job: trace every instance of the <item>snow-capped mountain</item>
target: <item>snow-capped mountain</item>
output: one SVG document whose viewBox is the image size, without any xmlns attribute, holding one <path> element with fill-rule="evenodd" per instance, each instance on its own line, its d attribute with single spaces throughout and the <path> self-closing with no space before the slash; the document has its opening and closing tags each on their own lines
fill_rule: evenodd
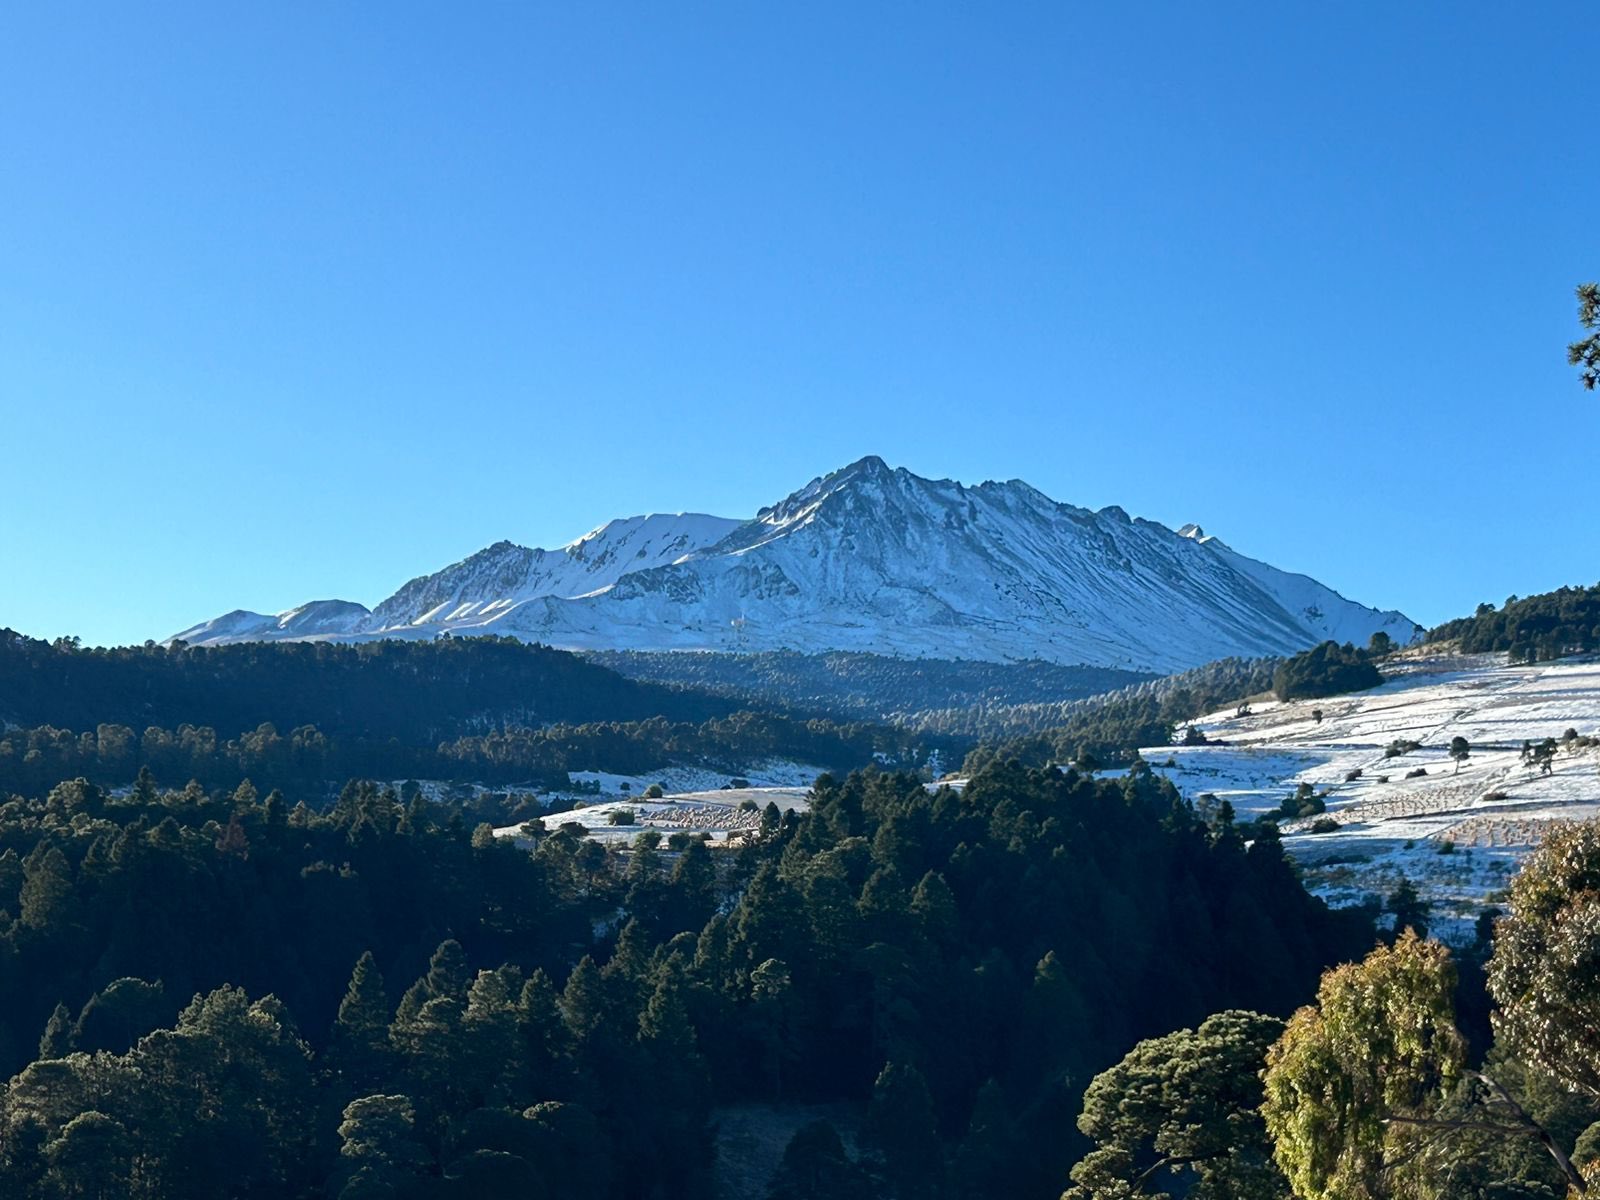
<svg viewBox="0 0 1600 1200">
<path fill-rule="evenodd" d="M 356 639 L 496 633 L 573 649 L 866 651 L 903 656 L 1007 661 L 1033 658 L 1152 671 L 1178 670 L 1226 656 L 1289 653 L 1328 638 L 1363 643 L 1380 628 L 1402 643 L 1411 640 L 1415 626 L 1404 614 L 1367 609 L 1311 579 L 1245 557 L 1192 525 L 1176 531 L 1109 506 L 1096 512 L 1056 502 L 1020 480 L 967 485 L 924 479 L 871 456 L 813 482 L 746 522 L 695 514 L 615 520 L 555 552 L 499 543 L 439 572 L 413 580 L 371 611 L 344 601 L 318 601 L 276 616 L 235 611 L 176 635 L 191 645 L 278 639 Z"/>
</svg>

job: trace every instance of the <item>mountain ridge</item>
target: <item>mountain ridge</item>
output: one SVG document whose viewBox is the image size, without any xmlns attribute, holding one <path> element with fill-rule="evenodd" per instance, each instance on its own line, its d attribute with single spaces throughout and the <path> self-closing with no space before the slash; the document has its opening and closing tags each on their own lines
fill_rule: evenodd
<svg viewBox="0 0 1600 1200">
<path fill-rule="evenodd" d="M 188 643 L 503 634 L 569 649 L 862 651 L 906 657 L 1073 663 L 1162 672 L 1221 658 L 1292 652 L 1325 639 L 1364 642 L 1380 628 L 1400 643 L 1411 640 L 1415 626 L 1405 615 L 1361 606 L 1313 579 L 1248 558 L 1193 524 L 1176 531 L 1111 505 L 1096 511 L 1058 502 L 1021 480 L 972 484 L 924 478 L 871 455 L 812 481 L 744 521 L 692 512 L 614 519 L 553 552 L 501 541 L 439 571 L 414 578 L 370 610 L 348 601 L 316 601 L 274 616 L 236 610 L 175 635 Z"/>
</svg>

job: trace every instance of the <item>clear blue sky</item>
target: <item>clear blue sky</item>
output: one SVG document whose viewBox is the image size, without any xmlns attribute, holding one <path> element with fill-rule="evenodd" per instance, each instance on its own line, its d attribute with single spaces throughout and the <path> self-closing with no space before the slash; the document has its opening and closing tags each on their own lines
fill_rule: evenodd
<svg viewBox="0 0 1600 1200">
<path fill-rule="evenodd" d="M 1582 392 L 1563 350 L 1577 335 L 1573 285 L 1600 275 L 1593 4 L 1264 4 L 6 5 L 0 29 L 0 626 L 97 642 L 143 641 L 236 606 L 271 611 L 329 595 L 375 603 L 400 583 L 501 538 L 553 546 L 614 515 L 688 508 L 740 516 L 867 452 L 934 477 L 1023 478 L 1061 500 L 1208 527 L 1239 549 L 1430 624 L 1487 600 L 1600 577 L 1599 397 Z"/>
</svg>

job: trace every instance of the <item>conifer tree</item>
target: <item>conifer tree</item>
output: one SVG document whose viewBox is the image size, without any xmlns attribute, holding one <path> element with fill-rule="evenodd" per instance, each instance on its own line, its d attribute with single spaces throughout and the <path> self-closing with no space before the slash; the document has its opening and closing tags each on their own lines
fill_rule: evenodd
<svg viewBox="0 0 1600 1200">
<path fill-rule="evenodd" d="M 334 1060 L 347 1079 L 347 1086 L 358 1091 L 376 1084 L 383 1076 L 388 1046 L 389 1004 L 382 979 L 371 952 L 366 950 L 358 959 L 336 1016 L 331 1047 Z"/>
<path fill-rule="evenodd" d="M 20 897 L 20 918 L 23 924 L 35 929 L 46 929 L 66 923 L 72 906 L 73 875 L 66 858 L 58 847 L 43 840 L 24 861 L 24 876 Z"/>
<path fill-rule="evenodd" d="M 1600 284 L 1584 283 L 1576 289 L 1580 325 L 1589 332 L 1589 336 L 1568 345 L 1568 364 L 1580 367 L 1580 379 L 1585 389 L 1594 390 L 1600 383 Z"/>
<path fill-rule="evenodd" d="M 878 1075 L 861 1132 L 861 1141 L 879 1157 L 891 1195 L 908 1200 L 933 1194 L 938 1188 L 943 1167 L 932 1102 L 924 1077 L 912 1066 L 891 1062 Z"/>
<path fill-rule="evenodd" d="M 562 1018 L 559 998 L 549 978 L 542 969 L 536 969 L 522 985 L 517 1003 L 516 1022 L 521 1041 L 520 1059 L 524 1063 L 530 1097 L 557 1094 L 559 1070 L 570 1046 L 570 1034 Z"/>
<path fill-rule="evenodd" d="M 39 1042 L 38 1055 L 39 1059 L 55 1059 L 64 1058 L 71 1050 L 72 1018 L 65 1004 L 58 1003 L 48 1020 Z"/>
<path fill-rule="evenodd" d="M 591 956 L 585 955 L 571 973 L 561 995 L 560 1006 L 561 1015 L 571 1036 L 580 1047 L 590 1041 L 606 1023 L 608 1009 L 604 981 Z"/>
<path fill-rule="evenodd" d="M 460 1065 L 468 1088 L 481 1105 L 504 1103 L 523 1064 L 523 1048 L 519 1036 L 516 1005 L 511 992 L 509 974 L 502 970 L 481 970 L 471 986 L 463 1019 L 463 1034 L 466 1053 Z"/>
</svg>

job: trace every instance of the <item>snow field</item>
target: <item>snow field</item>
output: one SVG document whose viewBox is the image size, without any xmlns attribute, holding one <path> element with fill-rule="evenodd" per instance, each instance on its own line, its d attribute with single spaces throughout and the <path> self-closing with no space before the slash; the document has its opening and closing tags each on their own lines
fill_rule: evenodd
<svg viewBox="0 0 1600 1200">
<path fill-rule="evenodd" d="M 1302 865 L 1308 888 L 1335 904 L 1352 904 L 1390 892 L 1407 877 L 1433 906 L 1433 932 L 1454 942 L 1471 939 L 1475 917 L 1503 891 L 1523 856 L 1558 824 L 1600 816 L 1600 748 L 1559 751 L 1549 776 L 1519 761 L 1522 741 L 1560 740 L 1568 728 L 1588 737 L 1600 732 L 1600 659 L 1572 659 L 1536 665 L 1507 666 L 1504 655 L 1432 655 L 1397 666 L 1394 678 L 1372 691 L 1318 700 L 1256 704 L 1248 716 L 1217 712 L 1195 722 L 1213 744 L 1148 748 L 1143 755 L 1192 800 L 1207 792 L 1231 802 L 1242 819 L 1272 810 L 1303 781 L 1325 794 L 1326 816 L 1339 823 L 1333 832 L 1311 833 L 1316 817 L 1283 824 L 1285 849 Z M 1471 743 L 1471 758 L 1458 769 L 1448 755 L 1448 744 L 1459 735 Z M 1389 759 L 1384 751 L 1394 741 L 1419 741 L 1421 748 Z"/>
</svg>

